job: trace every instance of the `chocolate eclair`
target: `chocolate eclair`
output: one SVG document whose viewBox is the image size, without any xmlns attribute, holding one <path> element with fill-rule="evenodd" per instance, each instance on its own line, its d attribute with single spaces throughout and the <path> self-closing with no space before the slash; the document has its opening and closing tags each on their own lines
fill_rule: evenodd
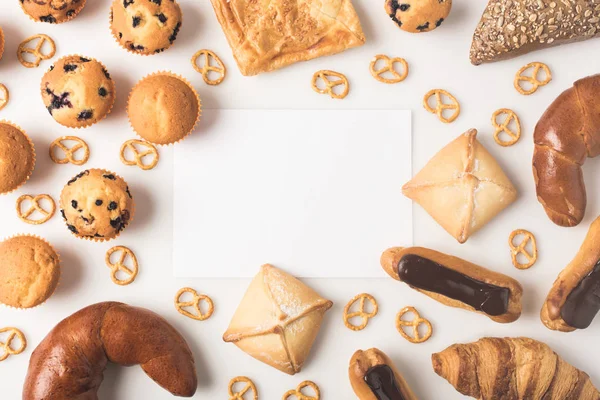
<svg viewBox="0 0 600 400">
<path fill-rule="evenodd" d="M 587 328 L 600 310 L 600 216 L 591 225 L 582 245 L 573 259 L 559 275 L 548 294 L 541 311 L 541 321 L 550 329 L 566 332 Z"/>
<path fill-rule="evenodd" d="M 382 268 L 393 278 L 406 283 L 411 287 L 446 305 L 465 309 L 483 314 L 496 322 L 505 323 L 513 322 L 520 317 L 522 309 L 521 301 L 522 293 L 522 287 L 516 280 L 504 275 L 484 268 L 459 258 L 421 247 L 412 247 L 406 248 L 396 247 L 387 250 L 382 254 L 381 261 Z"/>
<path fill-rule="evenodd" d="M 355 352 L 350 361 L 349 370 L 349 378 L 354 391 L 359 400 L 418 400 L 404 379 L 397 370 L 389 357 L 385 353 L 375 348 L 364 351 L 360 350 Z"/>
</svg>

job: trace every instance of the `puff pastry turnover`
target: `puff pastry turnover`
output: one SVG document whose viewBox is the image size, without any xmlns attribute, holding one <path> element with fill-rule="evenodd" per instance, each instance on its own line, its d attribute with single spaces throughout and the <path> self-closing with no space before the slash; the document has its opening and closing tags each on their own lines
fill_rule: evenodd
<svg viewBox="0 0 600 400">
<path fill-rule="evenodd" d="M 463 243 L 474 233 L 515 200 L 517 196 L 516 190 L 497 162 L 476 138 L 477 133 L 476 129 L 471 129 L 450 143 L 436 154 L 414 178 L 403 186 L 403 194 L 419 204 L 449 233 L 456 238 L 458 242 Z"/>
<path fill-rule="evenodd" d="M 251 283 L 232 319 L 228 328 L 223 337 L 224 341 L 234 343 L 242 350 L 254 358 L 290 375 L 300 372 L 319 330 L 324 314 L 332 307 L 333 303 L 323 298 L 310 288 L 294 277 L 270 265 L 264 265 Z"/>
<path fill-rule="evenodd" d="M 270 71 L 298 62 L 337 53 L 349 48 L 360 46 L 366 42 L 358 17 L 350 0 L 211 0 L 214 10 L 226 36 L 242 74 L 248 76 Z"/>
</svg>

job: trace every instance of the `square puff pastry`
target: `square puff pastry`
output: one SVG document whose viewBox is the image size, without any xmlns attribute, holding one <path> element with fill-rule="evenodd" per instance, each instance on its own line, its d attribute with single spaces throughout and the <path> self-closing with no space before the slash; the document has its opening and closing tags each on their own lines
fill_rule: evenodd
<svg viewBox="0 0 600 400">
<path fill-rule="evenodd" d="M 403 186 L 403 194 L 420 205 L 449 233 L 456 238 L 459 243 L 464 243 L 474 233 L 515 200 L 517 196 L 516 190 L 497 162 L 476 138 L 477 133 L 476 129 L 471 129 L 447 145 L 435 155 L 415 177 Z"/>
<path fill-rule="evenodd" d="M 211 0 L 214 10 L 226 36 L 242 74 L 248 76 L 270 71 L 298 62 L 333 54 L 364 44 L 365 39 L 358 17 L 350 0 Z"/>
<path fill-rule="evenodd" d="M 228 328 L 223 337 L 224 342 L 232 342 L 252 357 L 290 375 L 300 372 L 318 333 L 324 315 L 334 304 L 330 301 L 322 298 L 313 290 L 294 277 L 270 265 L 264 265 L 251 283 L 232 319 Z"/>
</svg>

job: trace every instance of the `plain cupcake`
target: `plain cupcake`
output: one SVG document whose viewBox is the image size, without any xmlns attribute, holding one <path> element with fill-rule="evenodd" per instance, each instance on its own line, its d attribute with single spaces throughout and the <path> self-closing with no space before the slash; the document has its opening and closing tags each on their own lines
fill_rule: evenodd
<svg viewBox="0 0 600 400">
<path fill-rule="evenodd" d="M 37 22 L 43 22 L 55 24 L 66 22 L 76 17 L 84 7 L 86 3 L 86 0 L 49 0 L 45 1 L 35 0 L 20 0 L 21 6 L 24 12 L 33 20 Z"/>
<path fill-rule="evenodd" d="M 14 191 L 28 180 L 35 166 L 35 156 L 34 145 L 28 136 L 17 126 L 7 121 L 0 121 L 0 195 Z"/>
</svg>

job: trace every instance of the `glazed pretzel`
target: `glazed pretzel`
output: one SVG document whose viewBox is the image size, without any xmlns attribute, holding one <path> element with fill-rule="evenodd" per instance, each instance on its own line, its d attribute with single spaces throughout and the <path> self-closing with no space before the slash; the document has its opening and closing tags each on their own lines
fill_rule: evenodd
<svg viewBox="0 0 600 400">
<path fill-rule="evenodd" d="M 56 207 L 55 203 L 51 196 L 47 194 L 42 194 L 34 196 L 27 194 L 18 197 L 16 204 L 16 209 L 18 217 L 24 222 L 34 225 L 39 225 L 44 223 L 51 219 L 55 213 Z M 41 206 L 42 200 L 48 200 L 51 209 L 47 210 Z M 38 219 L 30 219 L 31 215 L 36 211 L 42 215 L 42 218 Z M 29 201 L 30 207 L 24 211 L 22 209 L 22 204 Z"/>
<path fill-rule="evenodd" d="M 201 74 L 203 79 L 206 84 L 211 85 L 217 85 L 221 83 L 224 79 L 226 75 L 226 67 L 222 61 L 214 52 L 210 50 L 203 49 L 195 53 L 191 61 L 194 68 L 197 72 Z M 210 72 L 214 72 L 218 74 L 217 78 L 211 80 L 209 76 Z M 201 68 L 197 62 L 200 57 L 203 57 L 204 61 Z M 215 61 L 217 65 L 211 65 L 211 59 Z"/>
<path fill-rule="evenodd" d="M 9 356 L 21 354 L 25 350 L 27 346 L 27 342 L 25 336 L 21 331 L 16 328 L 12 327 L 7 327 L 0 329 L 0 334 L 5 333 L 9 333 L 5 343 L 0 341 L 0 362 L 6 360 Z M 13 349 L 11 345 L 15 338 L 19 339 L 20 345 L 17 349 Z"/>
<path fill-rule="evenodd" d="M 401 82 L 407 78 L 409 70 L 407 62 L 403 58 L 397 57 L 391 58 L 386 55 L 378 54 L 371 62 L 369 68 L 372 75 L 378 81 L 388 84 L 393 84 Z M 397 63 L 402 64 L 402 73 L 398 72 L 393 66 Z M 383 61 L 385 65 L 381 68 L 376 70 L 376 65 L 379 61 Z M 391 78 L 386 78 L 383 76 L 386 72 L 394 76 Z"/>
<path fill-rule="evenodd" d="M 321 70 L 316 72 L 313 76 L 311 85 L 314 91 L 320 94 L 327 94 L 331 97 L 337 99 L 342 99 L 346 97 L 349 92 L 349 83 L 345 75 L 334 71 L 328 70 Z M 340 94 L 335 93 L 334 88 L 341 85 L 345 88 L 343 90 Z M 320 78 L 326 86 L 322 89 L 317 86 L 317 83 Z M 333 77 L 339 79 L 330 79 Z"/>
<path fill-rule="evenodd" d="M 230 381 L 228 390 L 229 394 L 229 400 L 245 400 L 244 396 L 248 391 L 252 391 L 252 400 L 258 400 L 258 392 L 256 387 L 254 383 L 247 377 L 243 376 L 239 376 L 234 378 Z M 238 383 L 245 383 L 245 386 L 238 392 L 234 392 L 234 385 Z"/>
<path fill-rule="evenodd" d="M 144 170 L 151 170 L 156 166 L 159 160 L 159 154 L 156 147 L 152 143 L 137 139 L 131 139 L 122 144 L 120 151 L 120 159 L 125 165 L 132 166 L 137 166 Z M 127 159 L 125 155 L 127 148 L 133 153 L 133 160 Z M 153 156 L 151 161 L 149 164 L 145 164 L 143 160 L 146 157 L 151 155 Z M 147 149 L 143 151 L 139 151 L 136 145 Z"/>
<path fill-rule="evenodd" d="M 422 343 L 426 341 L 431 337 L 432 333 L 432 326 L 430 322 L 426 319 L 422 318 L 417 310 L 413 306 L 409 306 L 404 308 L 397 314 L 396 321 L 396 327 L 399 333 L 407 340 L 412 343 Z M 427 331 L 424 336 L 421 336 L 418 329 L 421 324 L 425 324 L 427 328 Z M 403 320 L 402 317 L 408 313 L 413 313 L 415 317 L 412 321 Z M 411 327 L 413 332 L 413 336 L 408 335 L 403 328 L 404 326 Z"/>
<path fill-rule="evenodd" d="M 429 112 L 437 115 L 439 120 L 445 123 L 450 123 L 454 121 L 459 116 L 460 112 L 460 105 L 455 97 L 445 90 L 441 89 L 433 89 L 426 94 L 423 100 L 423 105 L 425 109 Z M 447 118 L 442 115 L 445 110 L 454 110 L 452 114 Z M 431 107 L 429 104 L 429 99 L 433 96 L 435 96 L 435 107 Z M 450 104 L 443 103 L 442 95 L 446 96 L 451 102 Z"/>
<path fill-rule="evenodd" d="M 41 61 L 50 59 L 56 54 L 56 47 L 54 41 L 48 36 L 44 34 L 38 34 L 28 38 L 19 45 L 17 52 L 18 59 L 22 65 L 28 68 L 34 68 L 39 66 Z M 46 41 L 50 44 L 50 52 L 46 54 L 42 53 L 42 48 Z M 29 62 L 24 59 L 24 54 L 32 54 L 35 58 L 35 62 Z M 39 41 L 35 48 L 27 47 L 28 44 L 36 40 L 39 39 Z"/>
<path fill-rule="evenodd" d="M 521 126 L 520 121 L 517 115 L 510 109 L 503 108 L 494 112 L 492 116 L 492 124 L 495 129 L 494 136 L 495 142 L 504 147 L 510 146 L 516 143 L 519 139 L 521 135 Z M 502 140 L 500 136 L 502 132 L 503 132 L 511 138 L 508 141 Z M 506 116 L 503 122 L 499 124 L 497 120 L 500 115 L 505 114 Z M 511 121 L 515 122 L 516 129 L 514 131 L 509 128 Z"/>
<path fill-rule="evenodd" d="M 298 385 L 296 389 L 293 389 L 286 392 L 282 398 L 282 400 L 287 400 L 293 396 L 299 400 L 320 400 L 320 391 L 318 386 L 314 382 L 310 381 L 304 381 Z M 306 388 L 310 388 L 315 392 L 315 397 L 308 395 L 306 395 L 301 391 Z"/>
<path fill-rule="evenodd" d="M 49 152 L 51 160 L 55 163 L 60 164 L 65 164 L 69 163 L 80 166 L 84 164 L 88 161 L 90 155 L 90 151 L 87 143 L 80 138 L 75 136 L 64 136 L 58 138 L 51 143 Z M 64 158 L 57 158 L 55 155 L 55 149 L 59 148 L 65 154 Z M 83 149 L 83 157 L 80 159 L 76 159 L 75 154 L 81 149 Z M 76 142 L 76 144 L 69 148 L 65 142 L 70 141 Z"/>
<path fill-rule="evenodd" d="M 378 306 L 377 302 L 373 296 L 367 293 L 363 293 L 357 295 L 348 302 L 344 309 L 344 313 L 343 317 L 346 327 L 354 331 L 359 331 L 363 329 L 367 326 L 369 320 L 378 314 Z M 361 317 L 362 323 L 359 325 L 354 325 L 350 323 L 351 318 Z M 365 312 L 365 304 L 368 299 L 372 306 L 372 312 Z M 358 311 L 354 312 L 350 312 L 350 308 L 359 300 L 359 307 Z"/>
<path fill-rule="evenodd" d="M 527 230 L 519 229 L 512 232 L 509 237 L 509 246 L 510 246 L 512 262 L 515 267 L 519 269 L 527 269 L 534 265 L 537 260 L 538 254 L 537 246 L 535 238 L 533 234 Z M 521 243 L 517 245 L 514 244 L 514 239 L 519 235 L 523 235 L 523 239 Z M 518 262 L 518 255 L 522 254 L 528 261 L 524 264 Z M 530 253 L 526 250 L 526 246 L 531 241 L 532 248 L 532 252 Z"/>
<path fill-rule="evenodd" d="M 8 103 L 10 98 L 10 94 L 7 88 L 4 84 L 0 83 L 0 110 L 1 110 L 6 107 Z"/>
<path fill-rule="evenodd" d="M 517 73 L 515 77 L 514 84 L 515 89 L 521 94 L 525 95 L 529 95 L 535 93 L 539 87 L 548 84 L 552 79 L 551 71 L 547 65 L 539 62 L 532 62 L 522 67 Z M 527 82 L 533 86 L 527 90 L 522 87 L 521 82 Z M 543 70 L 546 76 L 544 80 L 539 80 L 538 77 L 540 70 Z M 530 68 L 533 68 L 531 77 L 522 75 L 524 72 Z"/>
<path fill-rule="evenodd" d="M 200 321 L 208 320 L 212 315 L 214 311 L 214 304 L 211 298 L 206 295 L 199 295 L 194 289 L 187 287 L 178 290 L 175 299 L 175 306 L 178 312 L 185 316 Z M 180 300 L 181 296 L 185 293 L 190 293 L 193 298 L 191 301 L 184 302 Z M 208 305 L 208 309 L 205 315 L 203 314 L 200 308 L 201 301 L 205 301 Z M 193 307 L 197 313 L 195 314 L 184 309 L 184 307 Z"/>
<path fill-rule="evenodd" d="M 106 265 L 111 269 L 111 279 L 115 284 L 123 286 L 128 285 L 134 281 L 137 276 L 139 267 L 137 259 L 132 250 L 124 246 L 115 246 L 107 251 L 105 258 Z M 110 259 L 115 252 L 121 252 L 117 262 L 113 264 Z M 131 258 L 133 267 L 131 269 L 125 265 L 127 257 Z M 117 278 L 117 274 L 120 270 L 122 272 L 128 277 L 122 280 Z"/>
</svg>

